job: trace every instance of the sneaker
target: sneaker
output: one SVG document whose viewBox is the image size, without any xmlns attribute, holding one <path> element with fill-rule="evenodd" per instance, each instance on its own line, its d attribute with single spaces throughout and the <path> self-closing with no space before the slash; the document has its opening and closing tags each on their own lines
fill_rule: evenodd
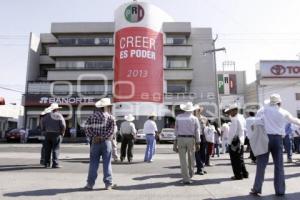
<svg viewBox="0 0 300 200">
<path fill-rule="evenodd" d="M 288 159 L 287 163 L 293 163 L 293 160 L 292 159 Z"/>
<path fill-rule="evenodd" d="M 183 181 L 182 183 L 185 185 L 190 185 L 194 182 L 190 181 Z"/>
<path fill-rule="evenodd" d="M 62 168 L 62 166 L 60 165 L 52 165 L 52 168 Z"/>
<path fill-rule="evenodd" d="M 112 185 L 107 185 L 105 186 L 105 190 L 109 190 L 116 189 L 117 185 L 115 184 L 110 184 Z"/>
<path fill-rule="evenodd" d="M 87 184 L 84 188 L 84 189 L 89 190 L 93 190 L 93 186 L 92 186 L 89 184 Z"/>
<path fill-rule="evenodd" d="M 259 196 L 257 197 L 261 196 L 261 193 L 256 191 L 252 188 L 250 192 L 249 193 L 249 194 L 255 196 Z"/>
</svg>

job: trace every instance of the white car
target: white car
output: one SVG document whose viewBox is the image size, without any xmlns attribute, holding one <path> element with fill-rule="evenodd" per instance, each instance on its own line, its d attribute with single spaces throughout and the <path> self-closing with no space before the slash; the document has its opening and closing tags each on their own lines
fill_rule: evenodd
<svg viewBox="0 0 300 200">
<path fill-rule="evenodd" d="M 159 139 L 160 143 L 165 142 L 174 142 L 176 138 L 175 135 L 175 129 L 173 128 L 163 128 L 160 133 L 159 135 Z"/>
<path fill-rule="evenodd" d="M 135 142 L 138 143 L 146 143 L 146 134 L 143 133 L 143 129 L 139 129 L 137 132 L 135 139 Z"/>
</svg>

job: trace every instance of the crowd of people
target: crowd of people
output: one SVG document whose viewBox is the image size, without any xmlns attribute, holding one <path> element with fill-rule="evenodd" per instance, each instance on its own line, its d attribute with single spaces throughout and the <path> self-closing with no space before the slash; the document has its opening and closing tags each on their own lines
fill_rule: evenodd
<svg viewBox="0 0 300 200">
<path fill-rule="evenodd" d="M 274 186 L 276 195 L 281 196 L 285 194 L 285 184 L 283 158 L 284 149 L 287 154 L 287 158 L 288 162 L 293 162 L 292 157 L 293 150 L 299 153 L 300 147 L 300 120 L 294 117 L 287 111 L 281 107 L 282 102 L 279 94 L 273 94 L 261 109 L 260 107 L 256 114 L 254 111 L 247 112 L 247 118 L 240 114 L 238 104 L 229 105 L 224 111 L 229 117 L 229 121 L 223 121 L 220 127 L 217 122 L 211 120 L 203 115 L 203 108 L 190 102 L 180 105 L 182 113 L 176 116 L 175 127 L 175 133 L 176 139 L 173 146 L 173 151 L 178 153 L 183 184 L 192 184 L 192 178 L 194 174 L 205 175 L 207 172 L 204 166 L 211 166 L 210 158 L 222 154 L 229 153 L 233 173 L 232 180 L 242 180 L 249 178 L 249 173 L 246 168 L 244 160 L 244 151 L 250 152 L 250 156 L 252 163 L 256 164 L 256 170 L 255 181 L 249 193 L 256 196 L 261 196 L 265 170 L 269 160 L 270 152 L 274 161 Z M 92 190 L 98 175 L 99 162 L 101 157 L 103 162 L 103 181 L 107 190 L 112 189 L 117 186 L 113 184 L 111 163 L 113 159 L 117 161 L 118 157 L 122 163 L 126 159 L 130 164 L 133 159 L 133 147 L 137 131 L 134 123 L 135 117 L 131 114 L 126 115 L 120 126 L 119 131 L 122 137 L 122 142 L 119 157 L 117 151 L 116 139 L 117 127 L 115 117 L 111 115 L 112 104 L 109 98 L 103 98 L 95 104 L 96 110 L 86 121 L 85 126 L 85 134 L 90 140 L 90 161 L 87 182 L 85 189 Z M 41 128 L 45 138 L 41 154 L 41 163 L 46 167 L 50 167 L 50 158 L 52 152 L 52 167 L 57 168 L 61 167 L 58 160 L 60 144 L 66 128 L 65 122 L 63 117 L 59 112 L 60 106 L 54 103 L 41 114 Z M 146 136 L 147 145 L 145 151 L 144 162 L 150 163 L 154 161 L 156 145 L 156 141 L 155 137 L 158 132 L 155 113 L 149 113 L 148 119 L 144 123 L 143 131 Z"/>
</svg>

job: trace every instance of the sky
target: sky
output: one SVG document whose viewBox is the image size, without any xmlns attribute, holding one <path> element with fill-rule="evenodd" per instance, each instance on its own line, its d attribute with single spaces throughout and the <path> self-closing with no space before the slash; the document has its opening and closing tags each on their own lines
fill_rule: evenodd
<svg viewBox="0 0 300 200">
<path fill-rule="evenodd" d="M 255 80 L 255 67 L 259 60 L 275 59 L 278 60 L 295 60 L 299 59 L 300 48 L 300 31 L 299 20 L 300 0 L 291 0 L 287 1 L 281 0 L 143 0 L 159 7 L 173 17 L 175 21 L 187 22 L 191 22 L 193 27 L 211 27 L 213 31 L 213 37 L 219 36 L 216 42 L 216 48 L 226 47 L 226 52 L 217 52 L 216 56 L 218 69 L 222 69 L 222 63 L 225 61 L 234 61 L 236 70 L 246 70 L 247 82 L 249 83 Z M 50 32 L 51 22 L 100 22 L 113 21 L 114 10 L 123 3 L 131 1 L 125 0 L 29 0 L 24 1 L 20 0 L 0 0 L 0 56 L 1 60 L 0 67 L 1 71 L 0 76 L 0 96 L 4 96 L 7 103 L 15 103 L 20 104 L 21 100 L 21 92 L 24 92 L 25 87 L 29 34 L 30 32 L 39 33 Z M 4 87 L 20 91 L 15 92 L 2 89 Z"/>
</svg>

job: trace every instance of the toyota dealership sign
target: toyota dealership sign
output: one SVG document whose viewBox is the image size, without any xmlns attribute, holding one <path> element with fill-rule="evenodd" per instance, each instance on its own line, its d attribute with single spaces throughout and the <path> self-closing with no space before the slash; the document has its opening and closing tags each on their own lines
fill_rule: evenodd
<svg viewBox="0 0 300 200">
<path fill-rule="evenodd" d="M 262 78 L 300 78 L 300 61 L 260 61 L 260 73 Z"/>
</svg>

